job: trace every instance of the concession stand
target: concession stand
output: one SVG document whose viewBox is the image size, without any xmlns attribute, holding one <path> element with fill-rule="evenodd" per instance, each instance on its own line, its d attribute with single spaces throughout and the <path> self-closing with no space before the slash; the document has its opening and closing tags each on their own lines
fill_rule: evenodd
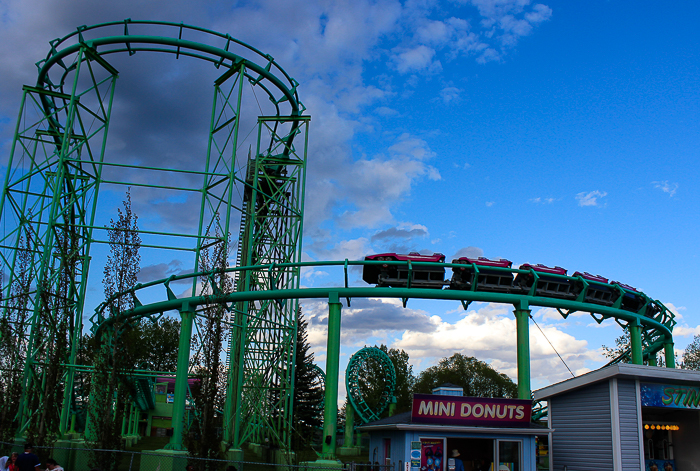
<svg viewBox="0 0 700 471">
<path fill-rule="evenodd" d="M 559 471 L 595 470 L 697 471 L 700 467 L 700 372 L 696 371 L 629 364 L 617 364 L 535 391 L 534 399 L 548 401 L 550 427 L 554 429 L 550 450 L 553 469 Z"/>
<path fill-rule="evenodd" d="M 551 435 L 552 430 L 531 423 L 532 402 L 527 400 L 469 397 L 443 394 L 455 394 L 447 391 L 442 394 L 415 394 L 413 398 L 412 411 L 366 424 L 358 429 L 370 434 L 370 460 L 376 464 L 393 466 L 396 471 L 455 471 L 455 456 L 461 460 L 465 471 L 535 471 L 537 467 L 537 436 L 546 438 Z"/>
</svg>

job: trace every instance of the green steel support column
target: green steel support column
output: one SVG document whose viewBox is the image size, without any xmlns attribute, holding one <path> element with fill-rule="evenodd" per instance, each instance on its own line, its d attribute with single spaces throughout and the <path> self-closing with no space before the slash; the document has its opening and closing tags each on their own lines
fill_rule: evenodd
<svg viewBox="0 0 700 471">
<path fill-rule="evenodd" d="M 637 322 L 628 324 L 629 333 L 630 333 L 631 346 L 632 364 L 641 365 L 643 364 L 642 339 L 641 335 L 642 327 L 638 320 Z"/>
<path fill-rule="evenodd" d="M 188 310 L 185 310 L 180 313 L 182 318 L 178 351 L 177 371 L 176 374 L 172 421 L 173 435 L 169 443 L 165 448 L 171 450 L 183 450 L 182 440 L 186 398 L 189 360 L 194 313 Z"/>
<path fill-rule="evenodd" d="M 329 297 L 329 311 L 328 330 L 326 364 L 326 384 L 324 404 L 323 444 L 321 458 L 324 460 L 336 460 L 336 444 L 338 387 L 340 348 L 341 304 L 337 293 L 331 293 Z"/>
<path fill-rule="evenodd" d="M 527 303 L 523 302 L 516 306 L 514 313 L 516 318 L 517 332 L 517 359 L 518 381 L 518 399 L 531 399 L 530 378 L 530 360 L 529 337 L 529 317 L 531 312 Z"/>
<path fill-rule="evenodd" d="M 122 420 L 121 434 L 122 436 L 126 435 L 128 430 L 127 426 L 129 421 L 131 417 L 131 409 L 129 408 L 128 418 L 126 413 L 123 415 Z"/>
<path fill-rule="evenodd" d="M 666 368 L 675 368 L 675 359 L 674 344 L 671 338 L 664 343 L 665 358 Z"/>
<path fill-rule="evenodd" d="M 648 365 L 651 366 L 657 366 L 657 353 L 651 353 L 649 356 L 648 361 Z"/>
<path fill-rule="evenodd" d="M 346 405 L 346 420 L 344 434 L 344 447 L 353 447 L 354 418 L 354 410 L 352 405 L 348 402 Z"/>
</svg>

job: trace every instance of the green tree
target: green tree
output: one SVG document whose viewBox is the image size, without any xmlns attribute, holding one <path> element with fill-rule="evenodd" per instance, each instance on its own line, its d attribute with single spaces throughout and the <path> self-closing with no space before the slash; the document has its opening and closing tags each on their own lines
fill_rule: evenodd
<svg viewBox="0 0 700 471">
<path fill-rule="evenodd" d="M 200 333 L 198 352 L 189 360 L 198 380 L 192 388 L 192 420 L 188 433 L 184 438 L 184 442 L 191 456 L 208 459 L 223 459 L 222 438 L 218 430 L 221 426 L 223 417 L 218 411 L 223 410 L 226 389 L 225 384 L 226 373 L 221 359 L 224 324 L 225 305 L 215 302 L 220 290 L 225 293 L 233 291 L 233 282 L 226 272 L 229 251 L 227 242 L 218 234 L 214 237 L 220 240 L 210 248 L 200 252 L 200 266 L 202 271 L 210 271 L 210 276 L 201 277 L 202 292 L 211 295 L 213 302 L 205 307 L 194 320 Z M 203 469 L 208 470 L 218 469 L 218 462 L 206 461 Z"/>
<path fill-rule="evenodd" d="M 624 363 L 631 363 L 631 341 L 628 329 L 624 329 L 622 334 L 614 340 L 616 346 L 610 347 L 602 344 L 603 351 L 603 355 L 611 360 L 614 360 L 620 358 L 619 362 Z M 665 367 L 665 358 L 663 350 L 657 353 L 657 366 L 661 367 Z M 648 360 L 643 363 L 648 365 Z M 676 357 L 676 364 L 678 363 Z"/>
<path fill-rule="evenodd" d="M 294 380 L 293 413 L 292 426 L 294 430 L 292 444 L 294 451 L 310 446 L 315 429 L 321 426 L 323 412 L 320 406 L 323 400 L 323 394 L 317 372 L 314 366 L 314 354 L 310 351 L 310 346 L 308 341 L 307 324 L 300 307 L 297 311 L 297 326 L 296 349 Z"/>
<path fill-rule="evenodd" d="M 139 252 L 141 244 L 138 227 L 138 217 L 132 210 L 129 189 L 122 208 L 117 209 L 118 216 L 116 220 L 112 219 L 107 230 L 110 250 L 104 272 L 103 284 L 107 306 L 106 314 L 114 320 L 111 330 L 101 333 L 99 348 L 95 348 L 94 367 L 91 389 L 89 420 L 87 439 L 92 448 L 115 450 L 122 448 L 121 433 L 122 422 L 129 399 L 130 389 L 128 385 L 137 355 L 133 344 L 137 339 L 132 325 L 122 322 L 119 318 L 120 313 L 133 307 L 133 298 L 128 294 L 120 294 L 135 286 L 140 268 L 140 257 Z M 121 455 L 117 453 L 97 452 L 92 455 L 91 464 L 106 471 L 117 470 Z"/>
<path fill-rule="evenodd" d="M 32 232 L 25 226 L 19 239 L 17 251 L 17 259 L 14 272 L 9 274 L 9 296 L 4 300 L 7 307 L 6 314 L 0 320 L 0 368 L 2 372 L 0 380 L 0 441 L 9 442 L 15 435 L 18 424 L 16 417 L 23 388 L 23 369 L 26 359 L 26 342 L 17 340 L 23 338 L 23 334 L 30 326 L 29 294 L 32 284 L 31 270 L 32 254 L 31 250 L 32 242 Z"/>
<path fill-rule="evenodd" d="M 614 340 L 616 346 L 612 347 L 609 347 L 605 345 L 602 345 L 603 355 L 611 360 L 613 360 L 626 354 L 629 354 L 628 356 L 622 357 L 621 362 L 626 363 L 630 362 L 629 355 L 631 355 L 630 351 L 631 345 L 630 339 L 629 332 L 625 329 L 622 334 Z"/>
<path fill-rule="evenodd" d="M 437 365 L 426 369 L 419 375 L 415 387 L 415 392 L 430 394 L 433 389 L 445 383 L 451 383 L 462 387 L 465 396 L 509 398 L 517 398 L 517 385 L 506 375 L 498 372 L 488 364 L 473 357 L 469 357 L 456 353 L 450 357 L 441 359 Z"/>
<path fill-rule="evenodd" d="M 413 373 L 413 367 L 409 363 L 409 355 L 402 349 L 389 348 L 382 343 L 378 348 L 385 352 L 392 361 L 396 375 L 396 384 L 394 394 L 397 400 L 395 413 L 400 413 L 410 411 L 412 406 L 412 393 L 416 382 L 416 378 Z"/>
<path fill-rule="evenodd" d="M 138 324 L 134 329 L 135 340 L 132 344 L 137 347 L 134 367 L 141 369 L 164 372 L 176 372 L 179 343 L 179 338 L 181 322 L 177 318 L 163 317 L 155 322 L 145 320 Z"/>
<path fill-rule="evenodd" d="M 700 335 L 695 335 L 692 342 L 687 346 L 683 354 L 682 359 L 681 368 L 693 370 L 700 370 Z"/>
</svg>

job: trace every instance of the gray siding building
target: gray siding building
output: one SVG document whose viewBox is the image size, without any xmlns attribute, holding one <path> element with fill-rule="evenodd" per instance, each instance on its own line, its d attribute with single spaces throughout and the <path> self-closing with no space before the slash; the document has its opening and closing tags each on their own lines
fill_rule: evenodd
<svg viewBox="0 0 700 471">
<path fill-rule="evenodd" d="M 535 400 L 548 400 L 550 429 L 553 429 L 550 460 L 554 471 L 641 471 L 700 471 L 700 381 L 700 372 L 625 364 L 617 364 L 535 391 Z"/>
</svg>

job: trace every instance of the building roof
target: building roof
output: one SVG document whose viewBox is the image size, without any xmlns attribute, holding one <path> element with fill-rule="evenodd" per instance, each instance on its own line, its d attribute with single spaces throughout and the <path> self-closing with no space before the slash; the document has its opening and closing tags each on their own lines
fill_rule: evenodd
<svg viewBox="0 0 700 471">
<path fill-rule="evenodd" d="M 593 384 L 613 378 L 635 379 L 651 382 L 672 382 L 678 384 L 700 384 L 700 371 L 688 370 L 621 363 L 589 372 L 583 375 L 557 383 L 533 392 L 534 400 L 542 400 Z"/>
</svg>

